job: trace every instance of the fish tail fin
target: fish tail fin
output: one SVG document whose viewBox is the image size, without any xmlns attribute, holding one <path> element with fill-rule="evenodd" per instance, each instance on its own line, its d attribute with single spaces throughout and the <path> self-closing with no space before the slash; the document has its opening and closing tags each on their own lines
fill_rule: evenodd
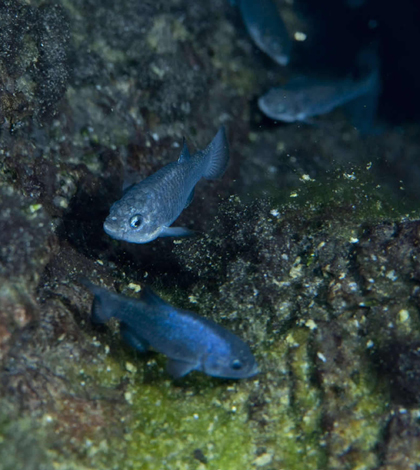
<svg viewBox="0 0 420 470">
<path fill-rule="evenodd" d="M 216 179 L 222 177 L 227 167 L 229 160 L 229 147 L 224 126 L 221 126 L 212 141 L 204 151 L 204 157 L 206 164 L 203 176 L 207 179 Z"/>
<path fill-rule="evenodd" d="M 112 316 L 113 309 L 109 306 L 108 292 L 104 289 L 91 283 L 87 278 L 81 278 L 77 280 L 86 287 L 94 295 L 94 299 L 92 304 L 91 315 L 91 321 L 97 324 L 106 323 Z"/>
</svg>

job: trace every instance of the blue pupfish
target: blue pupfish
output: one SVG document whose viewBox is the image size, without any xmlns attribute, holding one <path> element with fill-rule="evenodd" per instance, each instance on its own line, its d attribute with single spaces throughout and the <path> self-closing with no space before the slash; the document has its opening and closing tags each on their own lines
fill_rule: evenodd
<svg viewBox="0 0 420 470">
<path fill-rule="evenodd" d="M 167 165 L 139 183 L 132 186 L 125 191 L 122 198 L 113 204 L 109 214 L 104 223 L 104 231 L 113 238 L 133 243 L 147 243 L 159 237 L 172 236 L 187 236 L 193 233 L 187 229 L 180 227 L 170 227 L 185 207 L 189 205 L 193 198 L 195 185 L 203 177 L 207 179 L 216 179 L 221 177 L 225 172 L 229 159 L 228 143 L 223 125 L 206 149 L 191 155 L 184 140 L 182 151 L 178 160 Z"/>
<path fill-rule="evenodd" d="M 167 303 L 147 288 L 142 289 L 140 299 L 135 299 L 111 292 L 103 288 L 96 286 L 85 280 L 79 281 L 86 286 L 94 295 L 92 310 L 92 322 L 97 323 L 105 323 L 112 317 L 119 319 L 121 335 L 126 342 L 137 350 L 144 352 L 150 348 L 164 354 L 168 357 L 167 370 L 175 379 L 181 377 L 193 370 L 197 370 L 209 375 L 222 378 L 237 379 L 250 377 L 258 373 L 258 367 L 249 346 L 238 337 L 223 327 L 211 320 L 200 316 L 193 312 L 176 308 Z"/>
</svg>

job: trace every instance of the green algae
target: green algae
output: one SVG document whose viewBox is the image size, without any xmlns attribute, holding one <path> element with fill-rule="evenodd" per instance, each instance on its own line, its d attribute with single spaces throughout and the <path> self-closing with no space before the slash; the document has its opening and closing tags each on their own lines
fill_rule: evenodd
<svg viewBox="0 0 420 470">
<path fill-rule="evenodd" d="M 17 344 L 10 357 L 19 359 L 16 369 L 24 377 L 5 388 L 17 405 L 35 403 L 39 407 L 22 412 L 31 417 L 0 422 L 0 466 L 5 468 L 106 469 L 247 469 L 260 466 L 268 469 L 372 469 L 381 465 L 379 449 L 387 447 L 383 432 L 391 415 L 388 386 L 372 371 L 365 345 L 383 346 L 389 339 L 390 322 L 400 338 L 411 337 L 414 352 L 419 324 L 414 286 L 397 272 L 405 259 L 416 259 L 415 251 L 393 261 L 380 242 L 372 252 L 369 235 L 364 236 L 366 263 L 357 258 L 366 225 L 385 220 L 398 220 L 410 211 L 371 177 L 368 167 L 343 169 L 324 175 L 315 169 L 315 181 L 303 173 L 297 187 L 284 192 L 276 179 L 275 186 L 266 191 L 279 207 L 250 206 L 257 217 L 234 218 L 233 212 L 248 215 L 239 200 L 219 215 L 222 220 L 230 209 L 231 224 L 219 231 L 218 223 L 205 241 L 194 240 L 188 263 L 201 258 L 204 277 L 184 278 L 176 288 L 164 277 L 172 271 L 155 269 L 151 276 L 174 305 L 184 305 L 190 296 L 200 313 L 237 327 L 256 352 L 262 373 L 250 381 L 225 382 L 195 373 L 178 382 L 171 381 L 164 370 L 165 358 L 161 355 L 138 356 L 123 345 L 116 325 L 94 331 L 77 317 L 88 312 L 88 302 L 77 302 L 77 291 L 72 285 L 65 296 L 54 288 L 78 271 L 69 265 L 53 277 L 50 266 L 44 271 L 47 255 L 36 254 L 37 263 L 8 262 L 14 271 L 24 265 L 20 286 L 34 286 L 41 276 L 38 331 L 52 332 L 48 339 L 22 354 L 23 341 L 17 328 L 10 344 Z M 68 108 L 62 122 L 80 123 L 73 132 L 64 124 L 49 128 L 49 140 L 69 162 L 85 163 L 90 173 L 100 175 L 103 169 L 97 146 L 126 147 L 142 133 L 155 132 L 176 137 L 186 132 L 201 139 L 228 109 L 231 115 L 232 147 L 239 156 L 252 146 L 238 144 L 252 118 L 248 103 L 262 85 L 261 72 L 249 55 L 238 54 L 238 31 L 223 17 L 213 24 L 209 13 L 206 20 L 213 32 L 208 40 L 200 42 L 198 21 L 186 22 L 179 15 L 181 2 L 174 15 L 157 2 L 154 11 L 138 10 L 145 21 L 132 31 L 128 53 L 124 41 L 107 40 L 113 34 L 123 37 L 126 31 L 122 22 L 113 23 L 116 34 L 106 21 L 87 20 L 90 33 L 83 32 L 83 4 L 65 1 L 72 22 L 75 53 L 83 58 L 82 50 L 90 50 L 102 59 L 95 73 L 95 54 L 88 56 L 90 66 L 86 75 L 75 67 L 77 79 L 67 90 Z M 23 74 L 16 79 L 16 88 L 33 101 L 37 83 L 29 72 L 23 73 L 38 56 L 35 39 L 27 35 L 17 62 Z M 19 210 L 24 216 L 24 233 L 40 219 L 33 236 L 38 247 L 47 246 L 47 234 L 37 238 L 41 224 L 48 225 L 48 195 L 41 205 L 36 197 Z M 108 275 L 115 279 L 139 279 L 133 269 L 119 261 L 118 241 L 102 246 L 100 255 Z M 65 183 L 58 194 L 64 210 L 84 172 L 79 168 L 74 181 L 55 169 L 53 174 Z M 337 319 L 342 331 L 330 333 L 339 339 L 332 349 L 342 355 L 336 363 L 332 351 L 325 351 L 318 321 L 326 323 L 325 330 L 337 329 L 332 319 Z M 49 350 L 61 367 L 67 386 L 57 385 L 60 381 L 36 381 L 51 361 Z M 187 92 L 193 107 L 202 102 L 206 112 L 181 113 L 173 123 L 171 107 L 180 110 Z M 10 178 L 27 193 L 50 180 L 16 182 L 19 167 L 9 166 Z M 360 305 L 369 312 L 366 330 L 355 328 L 350 317 Z M 55 294 L 66 300 L 53 320 L 43 300 Z M 391 438 L 402 435 L 387 456 L 405 457 L 400 450 L 411 439 L 395 431 Z M 52 243 L 65 253 L 69 240 L 80 253 L 84 245 L 63 235 Z M 418 436 L 417 411 L 408 411 L 411 436 Z M 158 263 L 167 258 L 154 247 L 143 247 Z M 308 155 L 318 154 L 310 139 L 300 138 Z M 49 158 L 58 158 L 32 138 L 27 140 Z M 245 193 L 263 187 L 238 179 Z M 99 3 L 94 10 L 102 20 L 120 13 L 105 14 Z M 85 261 L 82 272 L 95 276 L 95 267 Z M 166 94 L 152 94 L 156 85 L 168 85 Z M 292 139 L 286 139 L 281 153 L 296 147 Z M 364 292 L 342 291 L 350 281 Z M 418 450 L 407 451 L 411 462 L 418 462 Z M 417 380 L 409 362 L 406 373 L 409 380 Z M 179 74 L 176 63 L 165 59 L 166 55 L 180 58 Z M 76 204 L 75 218 L 64 221 L 69 227 L 80 215 Z M 266 155 L 261 151 L 261 167 L 266 171 Z M 2 354 L 8 355 L 9 339 L 5 339 Z M 287 127 L 288 136 L 297 135 L 296 127 Z M 19 308 L 13 308 L 11 319 L 19 319 Z M 101 230 L 100 210 L 94 230 Z M 78 327 L 64 321 L 66 313 Z M 20 149 L 9 161 L 19 161 Z M 380 259 L 376 264 L 370 259 L 374 252 Z M 5 366 L 1 381 L 10 373 Z M 194 69 L 191 80 L 184 72 Z M 217 302 L 224 307 L 216 312 L 214 307 Z M 19 233 L 14 224 L 9 234 Z M 137 124 L 133 131 L 130 113 Z M 167 119 L 169 126 L 156 125 Z M 84 347 L 91 341 L 95 350 Z M 226 249 L 225 238 L 233 241 Z M 179 265 L 186 271 L 185 258 Z M 327 153 L 337 153 L 337 145 Z M 11 210 L 11 221 L 18 211 Z"/>
<path fill-rule="evenodd" d="M 384 418 L 387 408 L 387 394 L 379 387 L 366 361 L 360 360 L 364 352 L 356 348 L 346 354 L 353 359 L 354 365 L 340 375 L 334 368 L 323 371 L 317 364 L 334 364 L 328 354 L 320 352 L 317 323 L 309 318 L 292 323 L 282 332 L 269 331 L 256 350 L 261 373 L 253 379 L 235 382 L 218 380 L 195 372 L 180 381 L 171 381 L 164 370 L 165 358 L 161 355 L 139 355 L 122 344 L 116 324 L 111 323 L 99 337 L 85 334 L 95 349 L 94 353 L 68 365 L 65 375 L 73 387 L 74 398 L 62 397 L 55 410 L 41 420 L 50 439 L 40 441 L 55 468 L 60 470 L 77 468 L 140 469 L 230 469 L 260 467 L 269 469 L 374 468 L 378 463 L 376 447 L 384 430 Z M 349 339 L 357 334 L 350 321 L 346 328 Z M 351 455 L 351 465 L 343 466 L 342 455 Z M 245 303 L 237 303 L 237 309 L 250 311 Z M 331 392 L 338 383 L 343 391 L 338 394 Z M 330 429 L 325 428 L 325 417 L 332 421 Z"/>
<path fill-rule="evenodd" d="M 87 383 L 95 382 L 105 387 L 115 387 L 123 381 L 128 384 L 124 391 L 126 415 L 122 422 L 126 429 L 123 441 L 109 442 L 107 446 L 108 452 L 101 451 L 92 459 L 98 463 L 106 461 L 114 463 L 118 469 L 119 453 L 124 453 L 124 468 L 140 469 L 183 468 L 194 468 L 200 464 L 193 456 L 199 448 L 206 460 L 206 468 L 215 469 L 234 469 L 251 463 L 254 457 L 254 450 L 252 431 L 248 424 L 247 398 L 258 382 L 249 381 L 240 383 L 220 381 L 196 374 L 195 379 L 188 379 L 182 386 L 170 380 L 164 370 L 164 361 L 162 357 L 152 358 L 133 354 L 125 347 L 117 349 L 104 357 L 104 363 L 86 364 L 79 371 L 79 379 Z M 145 383 L 146 369 L 153 369 L 153 373 L 156 378 L 152 383 Z"/>
<path fill-rule="evenodd" d="M 163 387 L 158 385 L 141 386 L 133 399 L 133 409 L 138 410 L 132 431 L 128 451 L 127 468 L 148 468 L 152 469 L 169 468 L 192 468 L 194 451 L 200 449 L 206 460 L 206 469 L 236 469 L 250 464 L 253 458 L 254 448 L 252 434 L 248 424 L 246 404 L 247 392 L 247 385 L 209 388 L 205 388 L 198 394 L 186 394 L 181 391 L 177 391 L 171 383 Z"/>
<path fill-rule="evenodd" d="M 136 470 L 169 468 L 184 469 L 196 468 L 225 469 L 249 468 L 253 465 L 266 468 L 313 469 L 325 468 L 328 460 L 327 447 L 322 422 L 325 410 L 324 395 L 314 377 L 315 373 L 311 338 L 317 329 L 297 326 L 289 331 L 286 336 L 276 340 L 259 352 L 263 370 L 255 379 L 237 382 L 217 380 L 195 373 L 182 381 L 170 381 L 163 368 L 164 362 L 160 356 L 156 359 L 132 354 L 127 348 L 115 347 L 109 354 L 107 346 L 95 364 L 86 364 L 78 371 L 79 379 L 92 389 L 94 384 L 114 389 L 126 382 L 123 394 L 125 403 L 120 423 L 124 430 L 124 438 L 95 441 L 90 436 L 80 463 L 87 466 L 92 465 L 96 468 L 121 468 L 121 455 L 124 455 L 124 468 Z M 383 423 L 379 418 L 385 408 L 383 396 L 377 392 L 369 370 L 361 370 L 357 380 L 348 380 L 346 384 L 347 396 L 343 403 L 352 403 L 353 411 L 350 419 L 337 420 L 335 432 L 339 437 L 339 444 L 352 448 L 361 459 L 354 458 L 360 468 L 373 468 L 377 460 L 373 451 L 379 436 L 383 431 Z M 257 395 L 265 404 L 260 410 L 252 411 Z M 61 469 L 70 468 L 65 460 L 59 459 L 62 463 L 55 465 Z M 154 369 L 153 380 L 147 380 L 148 369 Z M 197 452 L 203 457 L 200 461 L 196 459 Z"/>
<path fill-rule="evenodd" d="M 267 371 L 267 386 L 266 394 L 267 406 L 264 412 L 267 418 L 267 423 L 264 427 L 264 432 L 259 435 L 256 423 L 252 424 L 255 429 L 254 439 L 261 445 L 267 446 L 266 452 L 273 456 L 273 462 L 276 468 L 297 468 L 314 469 L 322 468 L 325 461 L 325 448 L 322 444 L 321 419 L 322 415 L 321 396 L 320 391 L 311 379 L 312 373 L 312 363 L 307 342 L 311 332 L 306 328 L 297 327 L 291 330 L 286 337 L 275 342 L 266 353 L 266 361 L 272 365 L 272 370 Z"/>
<path fill-rule="evenodd" d="M 13 470 L 18 468 L 28 470 L 51 470 L 54 468 L 48 458 L 46 449 L 47 445 L 47 435 L 43 430 L 41 425 L 29 417 L 20 419 L 15 416 L 11 416 L 4 410 L 0 410 L 0 468 L 3 470 Z"/>
<path fill-rule="evenodd" d="M 345 219 L 347 223 L 352 222 L 359 225 L 365 222 L 377 222 L 386 219 L 398 219 L 418 214 L 418 209 L 415 204 L 404 197 L 397 197 L 394 192 L 385 186 L 379 184 L 370 170 L 370 163 L 368 167 L 356 166 L 338 168 L 312 179 L 307 175 L 301 175 L 300 184 L 293 190 L 286 193 L 276 186 L 271 187 L 270 194 L 274 202 L 285 207 L 289 207 L 308 215 L 325 212 L 329 213 L 336 211 L 336 220 Z M 342 214 L 345 207 L 346 213 Z"/>
<path fill-rule="evenodd" d="M 124 469 L 196 468 L 200 463 L 193 457 L 198 448 L 205 457 L 207 469 L 235 469 L 239 465 L 247 465 L 252 461 L 255 450 L 252 443 L 252 432 L 248 425 L 247 397 L 257 384 L 251 381 L 240 384 L 223 381 L 218 382 L 206 377 L 197 377 L 197 382 L 191 380 L 181 387 L 169 379 L 163 369 L 163 361 L 145 358 L 134 361 L 133 355 L 125 347 L 109 354 L 101 355 L 103 362 L 80 364 L 80 369 L 74 369 L 72 382 L 79 381 L 89 390 L 97 389 L 106 407 L 113 407 L 107 401 L 104 387 L 110 389 L 126 383 L 123 394 L 124 411 L 120 418 L 120 425 L 124 430 L 124 437 L 97 440 L 91 435 L 79 441 L 78 460 L 82 465 L 98 468 L 121 468 L 121 455 L 124 455 Z M 50 450 L 59 469 L 71 468 L 71 462 Z M 146 368 L 152 368 L 159 379 L 149 383 L 143 383 Z M 53 420 L 60 420 L 58 415 Z"/>
<path fill-rule="evenodd" d="M 123 379 L 130 381 L 124 395 L 128 405 L 124 443 L 108 443 L 105 454 L 96 456 L 101 462 L 107 454 L 109 462 L 118 462 L 118 457 L 113 452 L 124 452 L 124 468 L 136 469 L 183 468 L 200 468 L 200 463 L 193 458 L 198 449 L 206 459 L 205 468 L 214 469 L 249 468 L 252 464 L 264 466 L 272 464 L 277 468 L 297 469 L 301 468 L 314 469 L 323 468 L 328 460 L 324 432 L 321 424 L 325 405 L 322 401 L 323 395 L 314 378 L 314 367 L 309 338 L 314 333 L 308 328 L 296 327 L 286 337 L 274 343 L 263 353 L 264 363 L 270 366 L 269 370 L 263 371 L 259 379 L 241 382 L 221 382 L 195 374 L 182 385 L 165 378 L 161 363 L 151 364 L 159 369 L 160 380 L 145 384 L 143 367 L 150 367 L 141 360 L 136 364 L 124 360 L 131 357 L 120 355 L 118 359 L 108 358 L 104 364 L 107 373 L 104 382 L 108 387 Z M 336 430 L 341 443 L 356 449 L 366 468 L 373 468 L 377 458 L 372 452 L 379 436 L 383 431 L 383 423 L 378 419 L 384 411 L 386 402 L 381 394 L 375 394 L 375 387 L 367 369 L 361 372 L 357 381 L 348 380 L 347 386 L 349 403 L 355 402 L 353 413 L 350 420 L 337 421 Z M 249 407 L 254 395 L 262 392 L 266 403 L 262 414 L 250 418 Z M 261 420 L 266 420 L 262 430 Z"/>
</svg>

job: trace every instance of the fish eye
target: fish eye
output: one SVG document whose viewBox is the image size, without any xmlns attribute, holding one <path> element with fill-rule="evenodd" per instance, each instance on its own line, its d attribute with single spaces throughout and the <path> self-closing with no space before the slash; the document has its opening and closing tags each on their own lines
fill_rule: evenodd
<svg viewBox="0 0 420 470">
<path fill-rule="evenodd" d="M 129 222 L 130 226 L 134 229 L 135 229 L 139 228 L 142 223 L 142 219 L 141 215 L 137 214 L 133 216 L 132 216 Z"/>
<path fill-rule="evenodd" d="M 237 359 L 236 359 L 232 361 L 231 365 L 232 369 L 238 370 L 242 368 L 242 362 Z"/>
</svg>

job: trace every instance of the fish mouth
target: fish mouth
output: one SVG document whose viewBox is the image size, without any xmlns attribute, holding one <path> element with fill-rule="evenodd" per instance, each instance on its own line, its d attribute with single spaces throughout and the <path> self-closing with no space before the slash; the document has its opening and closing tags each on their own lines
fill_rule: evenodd
<svg viewBox="0 0 420 470">
<path fill-rule="evenodd" d="M 271 119 L 276 120 L 282 120 L 279 116 L 278 114 L 274 113 L 270 107 L 268 101 L 267 103 L 266 95 L 262 95 L 258 100 L 258 106 L 261 112 L 267 116 Z"/>
<path fill-rule="evenodd" d="M 267 95 L 262 95 L 258 100 L 258 104 L 260 111 L 268 117 L 273 120 L 291 123 L 297 120 L 294 116 L 283 112 L 277 112 L 272 110 L 268 101 Z"/>
<path fill-rule="evenodd" d="M 259 365 L 255 363 L 249 374 L 249 378 L 250 377 L 257 375 L 260 371 L 258 366 Z"/>
<path fill-rule="evenodd" d="M 122 232 L 118 227 L 116 224 L 111 222 L 107 219 L 103 224 L 103 228 L 106 233 L 112 238 L 117 239 L 123 239 L 121 234 Z"/>
<path fill-rule="evenodd" d="M 277 53 L 278 54 L 274 54 L 276 62 L 281 65 L 284 66 L 288 65 L 290 58 L 289 56 L 285 54 L 281 54 Z"/>
<path fill-rule="evenodd" d="M 131 243 L 140 244 L 144 244 L 154 240 L 158 237 L 161 230 L 160 228 L 152 233 L 141 233 L 134 231 L 129 231 L 122 229 L 114 222 L 108 218 L 104 221 L 103 227 L 104 231 L 112 238 L 118 240 L 125 241 Z"/>
</svg>

